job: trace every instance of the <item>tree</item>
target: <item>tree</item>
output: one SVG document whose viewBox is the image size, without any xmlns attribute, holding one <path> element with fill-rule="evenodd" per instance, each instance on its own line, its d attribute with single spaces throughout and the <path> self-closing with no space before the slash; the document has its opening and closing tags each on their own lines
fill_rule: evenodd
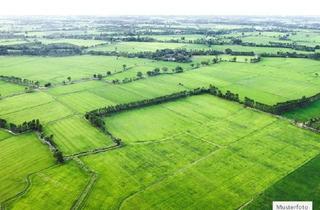
<svg viewBox="0 0 320 210">
<path fill-rule="evenodd" d="M 100 81 L 103 77 L 102 74 L 98 74 L 97 77 Z"/>
<path fill-rule="evenodd" d="M 178 73 L 182 73 L 183 72 L 183 68 L 181 66 L 177 66 L 175 69 L 175 72 Z"/>
<path fill-rule="evenodd" d="M 111 71 L 107 71 L 107 74 L 108 76 L 111 75 Z"/>
<path fill-rule="evenodd" d="M 165 74 L 168 70 L 168 68 L 166 67 L 162 67 L 162 70 Z"/>
<path fill-rule="evenodd" d="M 137 72 L 137 76 L 138 78 L 142 78 L 143 74 L 142 72 Z"/>
<path fill-rule="evenodd" d="M 123 71 L 126 71 L 127 66 L 125 65 L 127 64 L 123 64 L 122 67 L 123 67 Z"/>
<path fill-rule="evenodd" d="M 69 76 L 68 75 L 67 79 L 70 83 L 71 81 L 71 77 Z"/>
<path fill-rule="evenodd" d="M 233 51 L 229 48 L 225 49 L 225 51 L 226 54 L 231 54 L 232 52 Z"/>
<path fill-rule="evenodd" d="M 155 68 L 154 71 L 155 74 L 159 74 L 160 73 L 160 69 L 159 68 Z"/>
</svg>

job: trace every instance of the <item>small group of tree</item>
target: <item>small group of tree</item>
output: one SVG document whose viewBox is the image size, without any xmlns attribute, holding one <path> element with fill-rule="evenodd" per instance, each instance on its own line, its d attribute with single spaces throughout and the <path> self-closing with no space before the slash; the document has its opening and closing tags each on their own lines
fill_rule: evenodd
<svg viewBox="0 0 320 210">
<path fill-rule="evenodd" d="M 13 123 L 9 123 L 4 119 L 0 119 L 0 128 L 8 129 L 9 130 L 14 133 L 22 133 L 32 131 L 42 132 L 43 128 L 43 127 L 38 119 L 35 119 L 30 121 L 26 121 L 21 124 L 17 125 Z"/>
<path fill-rule="evenodd" d="M 93 78 L 95 79 L 102 80 L 103 76 L 102 74 L 93 74 Z"/>
<path fill-rule="evenodd" d="M 319 133 L 320 131 L 320 117 L 315 117 L 317 118 L 312 118 L 309 120 L 305 122 L 305 125 L 314 129 L 318 131 Z"/>
<path fill-rule="evenodd" d="M 44 134 L 43 130 L 43 126 L 40 122 L 39 119 L 34 119 L 30 121 L 26 121 L 21 124 L 17 125 L 13 123 L 10 123 L 5 120 L 0 118 L 0 128 L 6 129 L 12 132 L 12 133 L 19 134 L 32 131 L 37 132 L 40 134 L 40 138 L 44 140 L 50 147 L 53 152 L 54 157 L 56 158 L 57 162 L 62 163 L 64 162 L 63 156 L 56 144 L 53 140 L 53 135 L 47 136 Z"/>
</svg>

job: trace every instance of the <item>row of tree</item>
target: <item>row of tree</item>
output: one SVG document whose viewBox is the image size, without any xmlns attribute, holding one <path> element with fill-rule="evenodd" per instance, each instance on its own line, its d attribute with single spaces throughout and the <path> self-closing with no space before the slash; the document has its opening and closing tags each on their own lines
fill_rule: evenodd
<svg viewBox="0 0 320 210">
<path fill-rule="evenodd" d="M 0 75 L 0 80 L 1 80 L 12 83 L 26 86 L 39 87 L 40 84 L 39 81 L 34 81 L 26 79 L 24 79 L 19 77 L 11 76 Z"/>
<path fill-rule="evenodd" d="M 276 114 L 280 114 L 296 109 L 307 106 L 314 102 L 315 101 L 320 100 L 320 93 L 319 93 L 312 96 L 308 97 L 303 96 L 302 98 L 293 100 L 290 100 L 283 102 L 278 103 L 274 105 L 268 105 L 263 103 L 257 102 L 256 102 L 252 99 L 245 97 L 244 102 L 243 102 L 245 106 L 251 107 L 262 111 L 271 113 Z"/>
<path fill-rule="evenodd" d="M 63 164 L 64 160 L 62 153 L 56 144 L 53 139 L 53 135 L 46 136 L 44 132 L 43 131 L 43 126 L 40 122 L 39 119 L 34 119 L 30 121 L 26 121 L 21 124 L 17 125 L 13 123 L 10 123 L 5 120 L 0 118 L 0 128 L 6 129 L 12 132 L 12 133 L 19 134 L 32 131 L 37 132 L 40 134 L 40 138 L 44 140 L 49 146 L 53 154 L 57 161 L 58 162 Z"/>
</svg>

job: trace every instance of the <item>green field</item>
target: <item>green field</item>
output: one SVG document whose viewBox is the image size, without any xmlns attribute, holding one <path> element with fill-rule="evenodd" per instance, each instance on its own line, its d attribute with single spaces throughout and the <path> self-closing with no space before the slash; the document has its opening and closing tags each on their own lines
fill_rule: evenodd
<svg viewBox="0 0 320 210">
<path fill-rule="evenodd" d="M 54 209 L 59 205 L 59 209 L 70 209 L 69 207 L 73 205 L 73 203 L 80 195 L 85 186 L 86 182 L 88 179 L 88 175 L 81 170 L 75 163 L 71 162 L 62 166 L 58 166 L 47 169 L 35 174 L 31 177 L 32 185 L 26 194 L 19 199 L 11 203 L 10 208 L 11 209 Z"/>
<path fill-rule="evenodd" d="M 320 100 L 311 102 L 320 91 L 320 41 L 320 17 L 276 16 L 263 17 L 257 16 L 132 16 L 29 16 L 13 17 L 1 16 L 0 21 L 0 75 L 9 81 L 0 80 L 0 210 L 7 210 L 97 210 L 200 210 L 271 209 L 272 201 L 313 201 L 314 209 L 320 209 L 320 121 L 312 118 L 320 118 Z M 299 46 L 302 51 L 286 48 L 270 47 L 271 42 L 283 43 Z M 309 104 L 300 108 L 300 98 Z M 252 103 L 245 97 L 264 104 Z M 305 46 L 314 48 L 316 52 L 309 51 Z M 280 115 L 282 108 L 290 110 Z"/>
<path fill-rule="evenodd" d="M 197 208 L 233 209 L 238 207 L 260 193 L 270 185 L 319 153 L 319 142 L 316 134 L 298 129 L 286 122 L 262 113 L 244 109 L 240 106 L 208 95 L 189 98 L 173 102 L 118 114 L 106 118 L 106 126 L 115 135 L 125 139 L 126 147 L 108 153 L 90 156 L 83 158 L 84 162 L 98 172 L 101 176 L 86 205 L 86 209 L 106 208 L 111 209 L 160 209 Z M 247 119 L 254 119 L 253 123 Z"/>
<path fill-rule="evenodd" d="M 313 209 L 319 209 L 320 197 L 320 181 L 319 177 L 320 169 L 320 159 L 319 155 L 313 159 L 290 174 L 272 185 L 260 195 L 255 198 L 245 209 L 249 209 L 254 210 L 256 209 L 267 210 L 272 208 L 272 201 L 276 200 L 280 200 L 284 201 L 286 200 L 297 201 L 301 200 L 302 201 L 313 201 Z"/>
<path fill-rule="evenodd" d="M 204 45 L 180 43 L 173 43 L 153 42 L 117 42 L 119 43 L 114 43 L 103 46 L 95 47 L 97 48 L 92 48 L 92 50 L 97 51 L 112 51 L 127 52 L 132 53 L 136 52 L 155 51 L 159 49 L 177 49 L 181 48 L 190 49 L 208 49 L 208 47 Z"/>
<path fill-rule="evenodd" d="M 76 39 L 37 39 L 34 41 L 39 41 L 44 44 L 48 44 L 65 43 L 72 44 L 84 47 L 92 47 L 101 44 L 106 43 L 103 41 L 98 40 L 94 40 Z"/>
<path fill-rule="evenodd" d="M 101 147 L 105 147 L 111 145 L 112 143 L 111 139 L 93 127 L 87 122 L 79 116 L 74 116 L 59 120 L 49 124 L 45 129 L 48 134 L 53 134 L 56 142 L 61 150 L 64 154 L 69 155 L 75 153 L 86 151 L 92 149 Z"/>
<path fill-rule="evenodd" d="M 40 171 L 55 164 L 52 156 L 49 150 L 46 145 L 42 144 L 35 134 L 27 133 L 29 134 L 25 134 L 17 136 L 12 136 L 0 141 L 0 203 L 14 196 L 23 190 L 29 181 L 27 181 L 27 176 Z M 0 131 L 0 138 L 2 135 L 2 131 Z"/>
<path fill-rule="evenodd" d="M 8 96 L 16 94 L 23 93 L 25 91 L 25 87 L 23 86 L 18 85 L 6 82 L 0 80 L 0 98 L 6 96 Z"/>
<path fill-rule="evenodd" d="M 67 81 L 67 77 L 71 76 L 72 80 L 78 80 L 82 78 L 92 78 L 94 74 L 101 74 L 105 75 L 109 71 L 112 73 L 118 72 L 123 70 L 123 65 L 126 65 L 127 70 L 133 67 L 145 66 L 149 66 L 153 67 L 158 66 L 155 61 L 146 59 L 116 57 L 108 56 L 80 56 L 58 57 L 29 57 L 25 56 L 3 57 L 0 57 L 0 75 L 17 76 L 31 80 L 37 80 L 43 83 L 46 82 L 57 83 L 61 84 L 63 81 Z M 169 62 L 165 63 L 160 61 L 159 67 L 168 66 L 168 67 L 173 66 L 175 67 L 180 64 Z"/>
</svg>

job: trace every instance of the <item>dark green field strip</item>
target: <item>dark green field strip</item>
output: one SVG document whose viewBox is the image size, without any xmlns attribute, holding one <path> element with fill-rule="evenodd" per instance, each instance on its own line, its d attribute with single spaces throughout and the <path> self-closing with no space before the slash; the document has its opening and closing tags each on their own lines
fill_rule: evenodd
<svg viewBox="0 0 320 210">
<path fill-rule="evenodd" d="M 267 210 L 272 209 L 272 201 L 313 201 L 313 209 L 320 209 L 320 155 L 317 156 L 288 175 L 277 182 L 271 186 L 258 196 L 250 203 L 244 209 L 257 210 L 255 209 Z"/>
</svg>

